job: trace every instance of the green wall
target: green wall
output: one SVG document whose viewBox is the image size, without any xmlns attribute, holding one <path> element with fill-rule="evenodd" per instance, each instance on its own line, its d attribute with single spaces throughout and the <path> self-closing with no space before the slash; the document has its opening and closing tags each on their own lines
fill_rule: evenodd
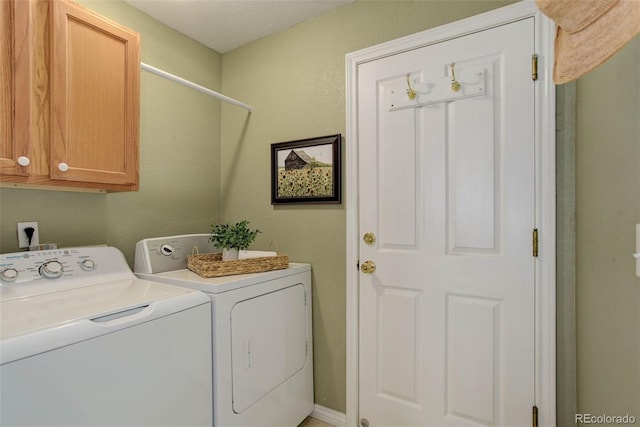
<svg viewBox="0 0 640 427">
<path fill-rule="evenodd" d="M 61 246 L 107 244 L 115 246 L 122 250 L 132 265 L 135 242 L 146 237 L 209 231 L 211 222 L 220 218 L 220 162 L 221 102 L 212 98 L 154 75 L 141 71 L 140 145 L 140 192 L 99 194 L 0 188 L 0 252 L 17 251 L 16 221 L 39 221 L 40 243 L 56 242 Z M 219 91 L 221 79 L 221 55 L 170 29 L 121 1 L 82 0 L 78 3 L 141 33 L 141 61 Z"/>
<path fill-rule="evenodd" d="M 271 206 L 270 201 L 270 144 L 285 141 L 346 132 L 345 77 L 345 54 L 354 51 L 499 7 L 507 3 L 494 1 L 428 1 L 410 2 L 360 1 L 222 55 L 222 92 L 252 105 L 256 109 L 251 116 L 236 107 L 224 105 L 222 109 L 222 218 L 229 221 L 246 218 L 262 230 L 256 246 L 266 246 L 270 240 L 276 240 L 282 252 L 287 253 L 293 260 L 310 262 L 313 267 L 313 315 L 314 327 L 315 399 L 318 404 L 344 413 L 346 409 L 346 267 L 345 214 L 344 205 Z M 344 146 L 353 142 L 343 139 Z"/>
<path fill-rule="evenodd" d="M 640 36 L 636 38 L 609 61 L 577 81 L 576 90 L 576 269 L 576 320 L 578 412 L 602 415 L 634 415 L 640 423 L 640 278 L 635 276 L 635 264 L 631 254 L 635 252 L 635 224 L 640 223 Z"/>
</svg>

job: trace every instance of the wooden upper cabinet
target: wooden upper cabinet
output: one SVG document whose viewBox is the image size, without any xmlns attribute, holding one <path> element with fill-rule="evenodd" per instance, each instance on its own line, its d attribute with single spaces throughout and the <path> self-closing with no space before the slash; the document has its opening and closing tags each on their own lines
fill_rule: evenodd
<svg viewBox="0 0 640 427">
<path fill-rule="evenodd" d="M 49 112 L 49 83 L 48 44 L 49 40 L 48 5 L 46 1 L 2 1 L 2 42 L 3 94 L 1 118 L 2 122 L 2 138 L 0 142 L 1 162 L 1 174 L 32 180 L 46 180 L 48 176 Z"/>
<path fill-rule="evenodd" d="M 140 65 L 139 50 L 139 35 L 76 5 L 62 1 L 53 1 L 51 100 L 52 114 L 51 156 L 50 173 L 52 178 L 64 180 L 138 186 L 139 86 Z"/>
<path fill-rule="evenodd" d="M 90 188 L 111 191 L 129 191 L 138 189 L 140 42 L 138 34 L 87 9 L 65 0 L 0 0 L 0 17 L 2 28 L 0 39 L 2 96 L 0 118 L 0 180 L 5 182 L 79 188 Z M 28 158 L 28 166 L 20 166 L 19 161 L 24 164 Z"/>
<path fill-rule="evenodd" d="M 16 135 L 22 132 L 16 128 L 15 107 L 16 89 L 24 79 L 28 77 L 21 74 L 16 76 L 14 65 L 19 61 L 17 53 L 20 48 L 19 44 L 24 41 L 24 30 L 29 25 L 17 25 L 15 17 L 29 19 L 28 15 L 20 15 L 24 11 L 23 4 L 10 1 L 1 1 L 0 6 L 0 57 L 0 86 L 1 90 L 0 97 L 0 173 L 8 175 L 24 176 L 28 174 L 26 167 L 19 166 L 18 159 L 25 164 L 30 162 L 27 142 Z M 24 108 L 17 112 L 19 115 L 24 112 Z M 20 72 L 28 71 L 21 68 Z"/>
</svg>

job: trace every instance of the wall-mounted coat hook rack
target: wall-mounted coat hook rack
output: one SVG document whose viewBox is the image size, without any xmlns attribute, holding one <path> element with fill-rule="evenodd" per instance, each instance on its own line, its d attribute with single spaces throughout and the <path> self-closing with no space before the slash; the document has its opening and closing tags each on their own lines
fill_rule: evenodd
<svg viewBox="0 0 640 427">
<path fill-rule="evenodd" d="M 403 75 L 385 84 L 386 104 L 391 111 L 413 108 L 445 102 L 452 102 L 458 100 L 483 96 L 487 95 L 487 69 L 484 65 L 458 70 L 459 76 L 455 77 L 454 64 L 450 64 L 453 78 L 443 76 L 433 81 L 422 81 L 417 77 L 412 79 L 410 74 Z"/>
</svg>

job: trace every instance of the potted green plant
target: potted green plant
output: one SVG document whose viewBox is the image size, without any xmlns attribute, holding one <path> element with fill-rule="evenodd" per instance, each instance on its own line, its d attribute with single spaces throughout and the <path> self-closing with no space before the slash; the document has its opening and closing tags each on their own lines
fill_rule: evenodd
<svg viewBox="0 0 640 427">
<path fill-rule="evenodd" d="M 243 220 L 234 224 L 213 224 L 211 234 L 209 241 L 215 243 L 216 246 L 223 249 L 223 261 L 238 259 L 239 250 L 246 250 L 255 239 L 260 230 L 256 229 L 252 231 L 248 226 L 250 221 Z"/>
</svg>

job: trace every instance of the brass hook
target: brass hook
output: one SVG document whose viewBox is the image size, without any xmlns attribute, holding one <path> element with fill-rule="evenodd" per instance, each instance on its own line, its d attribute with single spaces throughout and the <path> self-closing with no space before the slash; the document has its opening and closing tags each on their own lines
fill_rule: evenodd
<svg viewBox="0 0 640 427">
<path fill-rule="evenodd" d="M 452 77 L 451 85 L 451 89 L 455 92 L 459 91 L 461 87 L 461 84 L 456 80 L 455 73 L 455 62 L 452 62 L 450 65 Z"/>
<path fill-rule="evenodd" d="M 408 74 L 406 76 L 408 89 L 406 91 L 407 95 L 410 100 L 414 100 L 415 99 L 417 94 L 415 90 L 411 87 L 410 78 L 410 73 L 406 73 Z"/>
</svg>

